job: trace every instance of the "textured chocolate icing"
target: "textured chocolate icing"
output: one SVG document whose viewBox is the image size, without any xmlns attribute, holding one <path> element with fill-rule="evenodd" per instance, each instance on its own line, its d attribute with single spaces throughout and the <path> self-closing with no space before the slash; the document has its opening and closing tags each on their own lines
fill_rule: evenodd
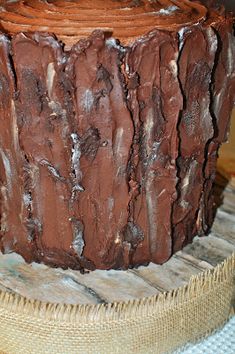
<svg viewBox="0 0 235 354">
<path fill-rule="evenodd" d="M 208 232 L 213 221 L 211 192 L 215 174 L 218 148 L 227 138 L 229 119 L 235 96 L 235 41 L 232 32 L 232 19 L 214 11 L 210 13 L 201 5 L 187 1 L 174 1 L 180 10 L 174 8 L 173 2 L 167 1 L 160 8 L 160 1 L 91 1 L 68 2 L 56 1 L 52 3 L 36 1 L 2 2 L 1 25 L 6 33 L 0 36 L 0 118 L 1 122 L 0 143 L 1 223 L 0 245 L 3 252 L 19 252 L 28 262 L 35 261 L 65 268 L 84 269 L 126 268 L 150 262 L 163 263 L 175 252 L 191 241 L 194 236 Z M 128 10 L 133 26 L 124 30 L 124 24 L 130 24 L 125 16 L 115 23 L 115 16 Z M 109 15 L 102 30 L 91 31 L 101 22 L 105 7 Z M 49 29 L 67 43 L 66 49 L 55 36 L 41 31 Z M 36 20 L 44 15 L 45 23 L 38 25 Z M 110 36 L 112 32 L 121 39 L 121 43 Z M 154 9 L 156 16 L 146 14 L 148 10 Z M 74 28 L 71 18 L 76 18 L 80 15 Z M 85 20 L 89 11 L 90 28 Z M 76 41 L 85 34 L 89 37 Z M 66 31 L 72 30 L 70 39 Z M 52 7 L 53 13 L 47 11 Z"/>
<path fill-rule="evenodd" d="M 28 0 L 20 1 L 1 1 L 3 9 L 1 16 L 1 21 L 2 27 L 10 33 L 17 33 L 23 31 L 45 31 L 53 33 L 68 46 L 75 44 L 78 40 L 91 34 L 93 30 L 100 29 L 107 33 L 112 33 L 112 36 L 122 41 L 122 44 L 126 44 L 140 36 L 150 31 L 154 28 L 176 30 L 184 25 L 197 23 L 205 19 L 206 13 L 206 9 L 202 5 L 185 0 L 176 1 L 162 0 L 158 1 L 154 0 L 94 0 L 64 1 L 58 0 L 52 1 Z"/>
</svg>

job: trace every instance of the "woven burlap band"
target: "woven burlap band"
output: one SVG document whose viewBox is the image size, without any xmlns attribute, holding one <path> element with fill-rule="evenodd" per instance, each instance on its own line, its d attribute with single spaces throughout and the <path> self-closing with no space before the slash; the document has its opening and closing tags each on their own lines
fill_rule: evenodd
<svg viewBox="0 0 235 354">
<path fill-rule="evenodd" d="M 212 270 L 192 278 L 188 285 L 177 290 L 149 298 L 122 303 L 115 303 L 107 305 L 60 305 L 31 301 L 17 295 L 9 293 L 0 292 L 0 351 L 7 354 L 32 353 L 39 354 L 80 353 L 84 354 L 93 353 L 105 354 L 116 353 L 164 353 L 169 352 L 187 343 L 196 341 L 222 326 L 231 314 L 234 298 L 235 255 Z"/>
</svg>

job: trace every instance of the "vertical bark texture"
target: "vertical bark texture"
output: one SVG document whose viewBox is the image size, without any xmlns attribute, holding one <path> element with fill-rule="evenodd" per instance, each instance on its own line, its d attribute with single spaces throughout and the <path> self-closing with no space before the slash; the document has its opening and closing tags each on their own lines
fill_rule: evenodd
<svg viewBox="0 0 235 354">
<path fill-rule="evenodd" d="M 218 24 L 213 22 L 182 29 L 179 33 L 155 30 L 136 41 L 129 47 L 123 47 L 114 39 L 106 39 L 103 32 L 95 31 L 89 38 L 81 40 L 66 52 L 54 36 L 36 33 L 29 35 L 21 34 L 8 38 L 4 35 L 0 35 L 0 208 L 1 218 L 0 245 L 3 252 L 18 252 L 28 261 L 41 261 L 53 266 L 70 267 L 76 269 L 95 269 L 126 268 L 150 262 L 163 263 L 176 251 L 192 240 L 195 235 L 207 232 L 213 221 L 211 192 L 215 174 L 218 148 L 227 138 L 230 114 L 234 103 L 235 91 L 235 44 L 231 22 L 228 18 Z"/>
</svg>

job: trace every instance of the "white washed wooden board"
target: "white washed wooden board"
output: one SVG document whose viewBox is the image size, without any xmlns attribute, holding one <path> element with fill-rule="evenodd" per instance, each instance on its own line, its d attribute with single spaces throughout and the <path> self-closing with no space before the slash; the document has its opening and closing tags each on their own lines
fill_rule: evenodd
<svg viewBox="0 0 235 354">
<path fill-rule="evenodd" d="M 162 292 L 177 288 L 187 283 L 192 275 L 196 275 L 205 270 L 210 269 L 220 263 L 235 252 L 235 191 L 231 186 L 227 186 L 223 193 L 223 203 L 218 210 L 216 219 L 211 233 L 208 237 L 196 238 L 193 243 L 172 257 L 168 262 L 161 266 L 159 265 L 151 264 L 147 267 L 141 267 L 137 269 L 125 271 L 102 271 L 98 270 L 84 275 L 76 271 L 57 269 L 51 269 L 44 265 L 35 264 L 29 265 L 25 263 L 21 257 L 15 254 L 5 255 L 0 254 L 0 290 L 8 291 L 17 293 L 31 299 L 37 299 L 45 302 L 75 304 L 93 304 L 123 301 L 150 296 Z M 217 188 L 217 192 L 221 192 L 220 188 Z"/>
</svg>

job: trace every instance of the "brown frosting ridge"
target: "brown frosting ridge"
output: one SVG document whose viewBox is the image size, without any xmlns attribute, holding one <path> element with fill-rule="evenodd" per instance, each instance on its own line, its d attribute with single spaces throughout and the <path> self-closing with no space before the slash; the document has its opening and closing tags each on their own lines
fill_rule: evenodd
<svg viewBox="0 0 235 354">
<path fill-rule="evenodd" d="M 203 5 L 186 0 L 97 0 L 63 1 L 59 0 L 53 1 L 28 0 L 12 1 L 0 1 L 2 9 L 0 15 L 1 25 L 3 29 L 11 34 L 22 32 L 36 31 L 53 33 L 67 45 L 71 46 L 77 42 L 80 38 L 89 36 L 96 29 L 100 29 L 111 34 L 126 44 L 135 38 L 141 36 L 154 28 L 170 30 L 176 30 L 184 26 L 193 24 L 204 20 L 208 11 Z"/>
</svg>

